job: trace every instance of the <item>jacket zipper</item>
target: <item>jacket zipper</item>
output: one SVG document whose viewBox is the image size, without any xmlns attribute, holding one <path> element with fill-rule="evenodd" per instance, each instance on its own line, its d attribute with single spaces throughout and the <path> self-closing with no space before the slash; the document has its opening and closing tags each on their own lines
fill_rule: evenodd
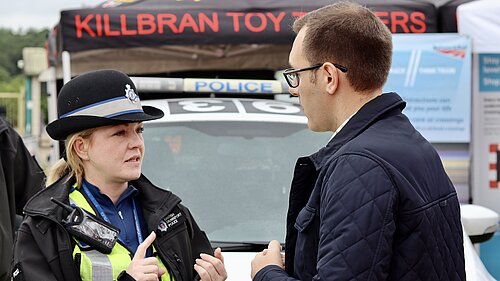
<svg viewBox="0 0 500 281">
<path fill-rule="evenodd" d="M 177 254 L 177 253 L 174 252 L 173 256 L 168 254 L 168 251 L 166 251 L 162 248 L 158 246 L 156 239 L 153 243 L 160 257 L 164 262 L 169 274 L 173 275 L 173 280 L 178 281 L 183 281 L 183 274 L 181 270 L 182 261 Z M 166 212 L 163 212 L 168 214 L 168 213 L 173 210 L 178 203 L 173 207 L 169 208 Z M 160 218 L 160 220 L 153 225 L 159 225 L 160 221 L 164 218 Z M 175 273 L 178 272 L 178 274 Z"/>
<path fill-rule="evenodd" d="M 81 263 L 81 253 L 77 253 L 76 255 L 75 253 L 75 259 L 74 261 L 76 266 L 80 271 Z"/>
<path fill-rule="evenodd" d="M 164 256 L 167 256 L 166 262 L 167 262 L 166 266 L 171 269 L 175 269 L 175 271 L 171 270 L 170 269 L 169 274 L 172 274 L 174 278 L 172 278 L 176 281 L 180 281 L 184 280 L 183 277 L 183 272 L 181 269 L 182 261 L 174 251 L 174 255 L 169 255 L 163 252 Z"/>
<path fill-rule="evenodd" d="M 182 265 L 182 261 L 179 257 L 175 251 L 173 257 L 166 252 L 160 247 L 159 248 L 156 239 L 153 243 L 160 257 L 164 262 L 169 274 L 173 275 L 173 280 L 178 281 L 183 281 L 183 271 L 180 270 L 180 265 Z M 169 203 L 171 207 L 161 212 L 168 215 L 176 206 L 178 206 L 181 201 L 180 200 L 176 200 L 172 202 L 164 202 L 161 206 Z M 153 222 L 153 226 L 157 227 L 160 223 L 164 217 L 158 217 L 160 218 Z M 156 210 L 148 210 L 152 213 L 157 213 Z M 153 231 L 157 231 L 154 228 Z"/>
</svg>

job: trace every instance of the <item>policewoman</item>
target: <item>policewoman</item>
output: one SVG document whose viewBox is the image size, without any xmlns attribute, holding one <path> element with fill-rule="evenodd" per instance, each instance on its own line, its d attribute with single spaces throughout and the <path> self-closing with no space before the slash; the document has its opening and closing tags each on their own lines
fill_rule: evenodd
<svg viewBox="0 0 500 281">
<path fill-rule="evenodd" d="M 213 252 L 205 233 L 200 229 L 188 210 L 177 196 L 152 184 L 140 171 L 145 149 L 142 134 L 144 121 L 161 118 L 164 112 L 154 107 L 142 106 L 134 84 L 126 74 L 115 70 L 98 70 L 79 75 L 62 87 L 57 100 L 58 118 L 47 126 L 47 132 L 54 140 L 65 140 L 65 159 L 60 159 L 49 172 L 47 187 L 31 198 L 24 209 L 25 215 L 15 244 L 12 276 L 14 280 L 173 280 L 177 281 L 196 280 L 225 280 L 227 276 L 220 249 Z"/>
</svg>

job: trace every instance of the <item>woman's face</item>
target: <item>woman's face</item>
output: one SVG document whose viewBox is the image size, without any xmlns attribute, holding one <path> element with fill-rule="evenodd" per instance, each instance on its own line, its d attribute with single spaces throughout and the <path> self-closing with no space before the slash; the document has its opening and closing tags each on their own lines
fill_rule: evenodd
<svg viewBox="0 0 500 281">
<path fill-rule="evenodd" d="M 80 146 L 84 152 L 80 154 L 84 164 L 85 177 L 93 183 L 122 183 L 139 178 L 141 174 L 141 166 L 144 154 L 144 142 L 142 134 L 143 128 L 143 124 L 138 122 L 119 125 L 107 126 L 99 127 L 88 139 L 82 139 Z"/>
</svg>

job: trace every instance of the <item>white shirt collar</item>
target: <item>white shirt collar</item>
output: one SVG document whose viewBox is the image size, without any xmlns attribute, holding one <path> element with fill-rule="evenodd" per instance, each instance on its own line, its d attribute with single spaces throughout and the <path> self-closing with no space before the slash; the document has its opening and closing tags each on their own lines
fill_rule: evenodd
<svg viewBox="0 0 500 281">
<path fill-rule="evenodd" d="M 335 137 L 348 122 L 357 112 L 357 111 L 350 116 L 338 127 L 336 131 L 334 131 L 334 132 L 331 138 L 330 137 L 330 141 Z"/>
</svg>

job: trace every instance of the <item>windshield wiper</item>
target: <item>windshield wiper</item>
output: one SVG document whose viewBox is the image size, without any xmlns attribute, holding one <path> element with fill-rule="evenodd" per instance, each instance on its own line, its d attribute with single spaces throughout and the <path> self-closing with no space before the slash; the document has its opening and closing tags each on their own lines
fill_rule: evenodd
<svg viewBox="0 0 500 281">
<path fill-rule="evenodd" d="M 258 252 L 263 250 L 267 248 L 269 241 L 216 241 L 212 240 L 211 243 L 214 248 L 219 247 L 224 251 L 229 252 Z M 283 249 L 284 251 L 284 243 L 281 243 Z"/>
</svg>

